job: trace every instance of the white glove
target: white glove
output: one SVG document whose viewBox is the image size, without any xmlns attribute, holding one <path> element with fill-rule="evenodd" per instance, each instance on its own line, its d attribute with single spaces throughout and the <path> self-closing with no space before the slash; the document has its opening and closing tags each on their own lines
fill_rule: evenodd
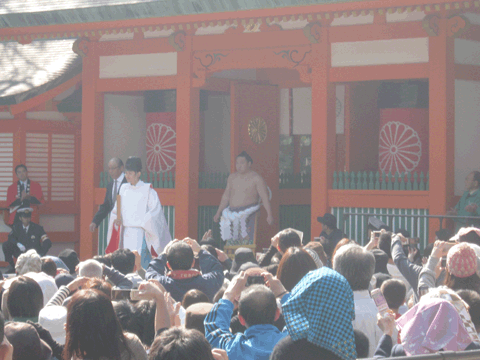
<svg viewBox="0 0 480 360">
<path fill-rule="evenodd" d="M 23 244 L 19 243 L 17 243 L 18 248 L 22 251 L 20 252 L 25 252 L 26 250 L 25 246 Z"/>
</svg>

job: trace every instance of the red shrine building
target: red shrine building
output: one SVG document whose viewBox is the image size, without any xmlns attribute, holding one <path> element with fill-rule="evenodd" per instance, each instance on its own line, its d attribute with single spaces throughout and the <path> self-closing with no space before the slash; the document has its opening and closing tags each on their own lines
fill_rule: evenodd
<svg viewBox="0 0 480 360">
<path fill-rule="evenodd" d="M 106 171 L 110 157 L 141 156 L 145 170 L 144 177 L 158 192 L 173 236 L 198 238 L 214 225 L 213 219 L 229 174 L 235 170 L 235 156 L 245 149 L 253 158 L 253 167 L 269 185 L 275 224 L 268 226 L 265 209 L 261 209 L 255 247 L 260 251 L 280 228 L 294 227 L 313 239 L 322 229 L 316 218 L 331 211 L 350 238 L 366 242 L 366 217 L 358 213 L 374 213 L 397 229 L 403 228 L 422 238 L 422 244 L 432 240 L 440 222 L 422 216 L 444 214 L 464 191 L 464 178 L 479 166 L 480 140 L 480 0 L 419 0 L 365 1 L 311 0 L 294 7 L 295 1 L 268 2 L 117 0 L 48 1 L 40 0 L 3 0 L 0 6 L 0 207 L 6 207 L 6 188 L 16 180 L 14 167 L 26 163 L 30 178 L 41 183 L 46 203 L 38 209 L 33 220 L 44 226 L 54 244 L 51 253 L 65 247 L 74 247 L 83 259 L 105 250 L 106 223 L 92 234 L 88 226 L 103 199 L 108 178 Z"/>
</svg>

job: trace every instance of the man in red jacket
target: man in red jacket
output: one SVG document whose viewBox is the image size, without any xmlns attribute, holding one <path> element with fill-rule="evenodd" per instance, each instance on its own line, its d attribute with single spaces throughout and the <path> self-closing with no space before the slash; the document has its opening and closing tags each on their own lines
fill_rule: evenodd
<svg viewBox="0 0 480 360">
<path fill-rule="evenodd" d="M 39 205 L 45 202 L 41 186 L 38 182 L 33 181 L 28 178 L 28 171 L 26 165 L 21 164 L 15 167 L 15 172 L 19 181 L 9 186 L 7 193 L 7 202 L 11 210 L 10 216 L 8 224 L 12 225 L 20 222 L 19 217 L 16 211 L 19 207 L 30 207 L 33 205 Z"/>
</svg>

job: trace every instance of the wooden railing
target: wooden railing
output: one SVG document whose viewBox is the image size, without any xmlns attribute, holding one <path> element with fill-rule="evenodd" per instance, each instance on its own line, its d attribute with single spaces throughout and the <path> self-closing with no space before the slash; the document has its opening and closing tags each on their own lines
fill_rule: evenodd
<svg viewBox="0 0 480 360">
<path fill-rule="evenodd" d="M 427 171 L 426 176 L 423 172 L 417 173 L 418 172 L 411 173 L 399 174 L 398 172 L 394 174 L 391 173 L 367 171 L 351 172 L 346 171 L 342 172 L 337 172 L 335 171 L 333 175 L 333 189 L 337 190 L 379 190 L 424 191 L 429 189 L 429 174 Z"/>
</svg>

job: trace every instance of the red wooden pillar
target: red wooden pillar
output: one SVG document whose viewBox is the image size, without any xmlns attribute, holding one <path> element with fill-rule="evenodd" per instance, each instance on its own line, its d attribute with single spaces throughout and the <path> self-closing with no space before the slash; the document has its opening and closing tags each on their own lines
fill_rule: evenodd
<svg viewBox="0 0 480 360">
<path fill-rule="evenodd" d="M 439 25 L 438 36 L 429 36 L 429 60 L 430 64 L 429 73 L 429 166 L 430 176 L 429 199 L 429 211 L 430 215 L 444 214 L 451 205 L 454 194 L 454 154 L 455 88 L 454 47 L 454 38 L 447 35 L 447 19 L 439 19 Z M 429 229 L 430 240 L 434 238 L 439 225 L 437 221 L 431 219 Z"/>
<path fill-rule="evenodd" d="M 103 94 L 96 93 L 96 84 L 99 77 L 99 59 L 95 42 L 88 42 L 88 55 L 83 58 L 82 83 L 82 114 L 81 137 L 81 156 L 80 175 L 81 179 L 80 192 L 80 236 L 79 255 L 82 260 L 90 258 L 96 249 L 93 249 L 93 235 L 89 230 L 89 226 L 95 213 L 94 196 L 95 188 L 99 181 L 98 174 L 98 159 L 103 157 Z"/>
<path fill-rule="evenodd" d="M 178 52 L 177 67 L 177 140 L 176 147 L 177 151 L 175 201 L 175 237 L 180 239 L 188 236 L 195 239 L 197 235 L 198 207 L 198 186 L 200 139 L 199 130 L 199 88 L 192 88 L 192 77 L 193 73 L 192 68 L 193 53 L 192 48 L 192 36 L 187 36 L 184 51 Z"/>
<path fill-rule="evenodd" d="M 331 64 L 331 48 L 329 38 L 329 27 L 322 27 L 320 42 L 312 45 L 312 50 L 314 61 L 312 68 L 312 162 L 311 213 L 311 231 L 312 237 L 320 235 L 321 229 L 321 224 L 317 222 L 317 217 L 331 210 L 328 203 L 328 191 L 331 187 L 333 182 L 333 174 L 335 166 L 336 141 L 335 104 L 336 97 L 335 90 L 335 84 L 329 82 L 329 75 Z"/>
</svg>

